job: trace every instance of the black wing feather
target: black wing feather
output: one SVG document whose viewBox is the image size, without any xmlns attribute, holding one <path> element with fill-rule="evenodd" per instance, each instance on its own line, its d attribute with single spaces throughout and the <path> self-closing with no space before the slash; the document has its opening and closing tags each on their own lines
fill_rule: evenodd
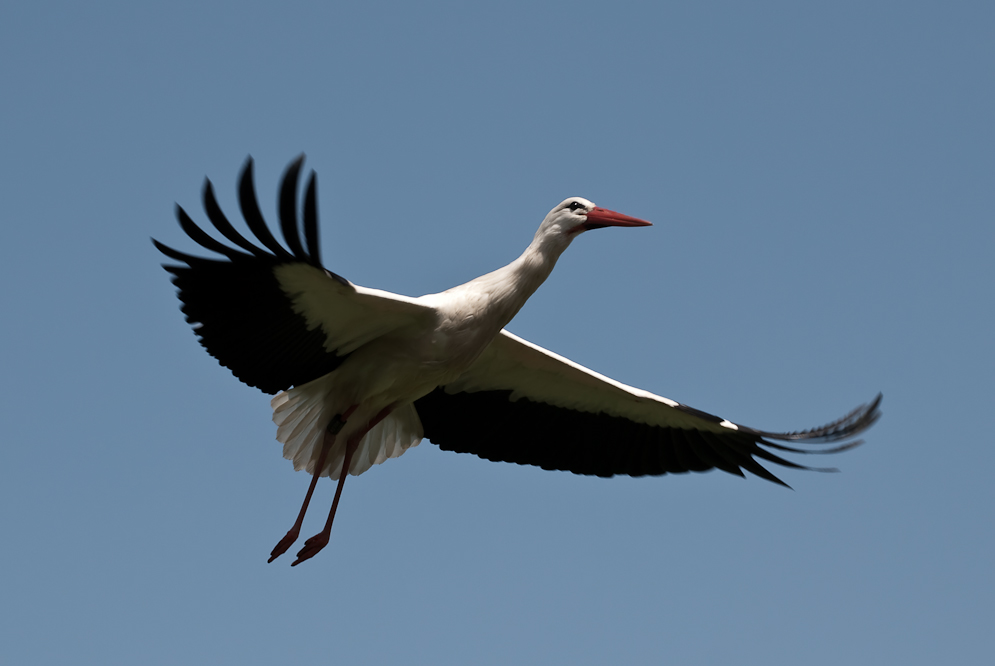
<svg viewBox="0 0 995 666">
<path fill-rule="evenodd" d="M 240 201 L 249 229 L 269 251 L 256 246 L 234 229 L 217 204 L 210 182 L 205 182 L 203 196 L 205 209 L 215 228 L 227 239 L 249 254 L 224 245 L 195 224 L 182 208 L 177 207 L 177 216 L 182 229 L 200 246 L 224 256 L 227 260 L 209 259 L 183 253 L 154 240 L 155 246 L 168 257 L 185 265 L 164 265 L 177 289 L 184 313 L 206 350 L 243 382 L 271 394 L 319 378 L 337 368 L 346 357 L 325 351 L 325 334 L 318 328 L 310 328 L 303 316 L 294 311 L 291 301 L 281 289 L 273 271 L 278 265 L 297 262 L 317 265 L 317 221 L 315 204 L 305 205 L 305 214 L 312 216 L 304 225 L 313 229 L 308 235 L 310 255 L 304 251 L 296 222 L 296 206 L 285 198 L 295 195 L 301 163 L 300 159 L 291 164 L 285 173 L 281 190 L 281 225 L 292 254 L 280 246 L 269 231 L 259 211 L 252 181 L 252 161 L 249 157 L 243 170 L 239 189 Z"/>
<path fill-rule="evenodd" d="M 263 257 L 270 256 L 266 251 L 256 246 L 239 233 L 231 224 L 222 211 L 216 200 L 210 180 L 205 179 L 202 197 L 205 210 L 211 222 L 218 231 L 229 240 L 253 255 Z"/>
<path fill-rule="evenodd" d="M 259 208 L 255 193 L 253 181 L 253 161 L 250 155 L 246 161 L 241 174 L 239 185 L 239 201 L 243 216 L 249 228 L 259 241 L 271 252 L 280 259 L 290 259 L 294 257 L 277 242 L 267 226 Z"/>
<path fill-rule="evenodd" d="M 558 407 L 524 398 L 511 399 L 511 390 L 486 390 L 450 393 L 442 386 L 414 403 L 426 437 L 444 450 L 475 454 L 489 460 L 533 465 L 580 474 L 607 477 L 618 475 L 640 476 L 717 469 L 741 476 L 745 470 L 777 484 L 788 486 L 758 462 L 756 458 L 789 468 L 822 471 L 834 470 L 802 466 L 771 453 L 768 448 L 803 453 L 834 453 L 860 444 L 855 442 L 827 450 L 808 450 L 779 446 L 746 427 L 720 432 L 643 424 L 623 417 Z M 801 438 L 794 432 L 785 436 L 815 444 L 850 437 L 872 424 L 878 417 L 879 397 L 869 405 L 865 405 L 833 424 L 808 431 L 810 438 Z M 685 412 L 700 416 L 710 423 L 720 423 L 723 419 L 686 407 Z"/>
<path fill-rule="evenodd" d="M 181 206 L 176 205 L 175 212 L 180 225 L 183 231 L 193 240 L 204 248 L 224 255 L 231 259 L 244 255 L 236 250 L 232 249 L 209 235 L 197 226 L 184 210 Z"/>
<path fill-rule="evenodd" d="M 193 265 L 201 262 L 208 261 L 202 258 L 196 257 L 180 252 L 161 243 L 153 238 L 152 241 L 155 247 L 162 253 L 172 259 Z M 170 271 L 170 267 L 164 264 L 163 267 Z"/>
<path fill-rule="evenodd" d="M 748 431 L 761 437 L 789 441 L 803 441 L 809 443 L 830 443 L 846 439 L 858 432 L 865 430 L 875 423 L 880 416 L 879 406 L 884 395 L 879 393 L 871 403 L 861 405 L 843 417 L 826 425 L 808 430 L 785 433 L 777 433 L 747 428 Z"/>
<path fill-rule="evenodd" d="M 291 253 L 299 258 L 308 256 L 302 245 L 297 227 L 296 196 L 299 173 L 304 160 L 304 155 L 302 154 L 288 166 L 280 188 L 279 201 L 279 213 L 281 230 L 285 241 Z"/>
<path fill-rule="evenodd" d="M 308 254 L 313 265 L 317 266 L 321 265 L 316 193 L 316 173 L 312 170 L 310 174 L 306 188 L 303 217 L 305 240 Z"/>
</svg>

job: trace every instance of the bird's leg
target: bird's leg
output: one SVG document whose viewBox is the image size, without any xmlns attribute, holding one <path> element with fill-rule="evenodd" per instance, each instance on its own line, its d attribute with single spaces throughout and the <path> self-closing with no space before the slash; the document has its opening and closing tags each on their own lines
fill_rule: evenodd
<svg viewBox="0 0 995 666">
<path fill-rule="evenodd" d="M 274 548 L 268 560 L 269 564 L 289 549 L 299 536 L 299 532 L 317 482 L 322 472 L 327 455 L 331 449 L 337 435 L 345 425 L 347 419 L 358 406 L 354 405 L 341 414 L 336 415 L 328 425 L 324 434 L 320 452 L 308 490 L 295 524 Z"/>
<path fill-rule="evenodd" d="M 305 546 L 297 555 L 297 560 L 290 566 L 295 566 L 312 557 L 325 547 L 329 541 L 330 533 L 353 453 L 364 436 L 393 410 L 393 404 L 380 412 L 362 429 L 353 435 L 347 443 L 346 451 L 336 491 L 326 524 L 323 530 L 306 541 Z"/>
</svg>

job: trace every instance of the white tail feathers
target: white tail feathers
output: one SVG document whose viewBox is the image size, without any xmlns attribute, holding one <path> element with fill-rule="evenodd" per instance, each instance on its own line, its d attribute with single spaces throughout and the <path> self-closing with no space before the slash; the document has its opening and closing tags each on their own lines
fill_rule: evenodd
<svg viewBox="0 0 995 666">
<path fill-rule="evenodd" d="M 419 444 L 423 436 L 421 423 L 413 404 L 408 403 L 396 409 L 373 428 L 361 441 L 352 459 L 349 472 L 353 475 L 359 475 L 375 464 L 380 464 L 388 459 L 400 456 L 408 449 Z M 332 478 L 338 478 L 341 467 L 341 455 L 338 464 L 332 466 Z"/>
<path fill-rule="evenodd" d="M 313 475 L 317 457 L 316 449 L 322 441 L 325 430 L 333 415 L 327 407 L 332 386 L 331 378 L 327 376 L 304 385 L 280 393 L 272 399 L 273 420 L 277 425 L 277 440 L 283 443 L 283 457 L 292 461 L 296 471 L 304 470 Z M 353 455 L 349 471 L 353 475 L 362 474 L 372 466 L 398 456 L 419 443 L 423 436 L 420 420 L 412 403 L 397 408 L 364 436 Z M 334 479 L 339 478 L 345 451 L 345 441 L 337 440 L 327 459 L 321 474 Z"/>
</svg>

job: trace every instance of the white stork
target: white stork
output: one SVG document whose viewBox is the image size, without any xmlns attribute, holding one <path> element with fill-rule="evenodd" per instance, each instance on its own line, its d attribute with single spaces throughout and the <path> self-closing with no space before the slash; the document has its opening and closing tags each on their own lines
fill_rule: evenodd
<svg viewBox="0 0 995 666">
<path fill-rule="evenodd" d="M 657 395 L 616 382 L 509 333 L 504 327 L 550 274 L 560 254 L 584 231 L 610 226 L 649 226 L 648 222 L 608 210 L 575 196 L 551 209 L 523 254 L 506 266 L 445 292 L 413 298 L 358 286 L 322 266 L 319 250 L 315 174 L 311 172 L 303 201 L 303 226 L 298 225 L 297 190 L 303 155 L 288 166 L 279 194 L 280 225 L 286 248 L 273 237 L 260 212 L 254 190 L 251 157 L 246 161 L 240 178 L 239 201 L 246 224 L 263 248 L 238 233 L 219 208 L 209 179 L 204 182 L 203 203 L 212 226 L 236 248 L 222 243 L 198 227 L 180 206 L 175 209 L 181 228 L 198 244 L 225 257 L 219 260 L 194 257 L 152 240 L 161 253 L 185 265 L 163 265 L 173 276 L 186 318 L 209 353 L 243 382 L 273 395 L 273 417 L 285 457 L 313 476 L 296 523 L 270 554 L 271 562 L 296 540 L 316 482 L 323 475 L 339 481 L 324 530 L 307 541 L 293 565 L 309 559 L 326 545 L 347 472 L 356 475 L 401 454 L 425 437 L 443 449 L 474 454 L 482 458 L 605 477 L 655 475 L 717 469 L 742 476 L 744 470 L 783 485 L 753 457 L 792 468 L 812 469 L 785 460 L 768 449 L 798 453 L 835 453 L 858 445 L 851 438 L 876 422 L 881 395 L 831 424 L 802 432 L 774 433 L 745 427 Z M 770 439 L 811 444 L 842 442 L 834 447 L 802 449 L 776 444 Z"/>
</svg>

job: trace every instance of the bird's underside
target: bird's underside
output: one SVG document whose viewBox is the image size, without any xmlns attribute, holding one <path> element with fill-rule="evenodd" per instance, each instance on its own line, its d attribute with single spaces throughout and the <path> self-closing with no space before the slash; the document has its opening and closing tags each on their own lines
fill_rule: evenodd
<svg viewBox="0 0 995 666">
<path fill-rule="evenodd" d="M 319 248 L 315 177 L 312 171 L 304 195 L 302 223 L 297 222 L 297 188 L 303 156 L 289 165 L 279 193 L 279 219 L 285 248 L 269 230 L 258 208 L 252 180 L 252 161 L 247 159 L 239 184 L 239 204 L 255 243 L 236 230 L 219 208 L 208 180 L 202 196 L 208 219 L 226 243 L 203 231 L 179 206 L 176 213 L 183 231 L 201 246 L 222 256 L 211 260 L 180 252 L 153 240 L 157 248 L 180 265 L 165 265 L 176 285 L 184 314 L 208 352 L 243 382 L 273 395 L 279 438 L 296 467 L 314 472 L 311 490 L 320 474 L 339 478 L 336 506 L 346 469 L 355 475 L 404 451 L 423 436 L 443 449 L 474 454 L 482 458 L 603 477 L 657 475 L 716 469 L 743 476 L 743 470 L 784 485 L 757 460 L 800 469 L 812 469 L 782 458 L 783 453 L 836 453 L 860 444 L 853 438 L 878 420 L 881 395 L 829 425 L 800 432 L 774 433 L 741 426 L 659 396 L 615 382 L 501 329 L 456 379 L 412 391 L 417 395 L 392 396 L 388 404 L 337 398 L 336 380 L 373 344 L 383 344 L 399 331 L 430 327 L 440 295 L 416 299 L 356 286 L 322 267 Z M 635 226 L 640 221 L 594 207 L 584 199 L 567 200 L 549 214 L 537 234 L 571 214 L 586 222 L 569 228 L 570 235 L 602 226 Z M 298 563 L 315 553 L 323 544 L 301 553 Z"/>
</svg>

